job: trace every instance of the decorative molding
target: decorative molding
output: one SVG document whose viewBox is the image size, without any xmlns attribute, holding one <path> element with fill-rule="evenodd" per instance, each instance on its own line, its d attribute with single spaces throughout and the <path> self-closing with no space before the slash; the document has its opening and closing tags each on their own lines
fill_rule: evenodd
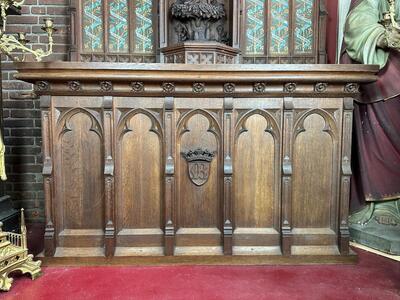
<svg viewBox="0 0 400 300">
<path fill-rule="evenodd" d="M 144 90 L 144 83 L 142 82 L 132 82 L 131 85 L 132 91 L 136 93 L 143 92 Z"/>
<path fill-rule="evenodd" d="M 348 93 L 358 93 L 359 91 L 359 84 L 355 83 L 347 83 L 344 88 L 344 91 Z"/>
<path fill-rule="evenodd" d="M 234 93 L 235 91 L 235 84 L 233 83 L 225 83 L 223 88 L 225 93 Z"/>
<path fill-rule="evenodd" d="M 325 92 L 328 86 L 328 83 L 317 83 L 316 85 L 315 83 L 314 91 L 320 93 L 321 93 Z"/>
<path fill-rule="evenodd" d="M 254 82 L 253 88 L 253 92 L 258 93 L 264 93 L 266 89 L 266 83 L 262 82 L 256 82 L 255 84 Z"/>
<path fill-rule="evenodd" d="M 203 93 L 205 90 L 205 83 L 195 82 L 197 83 L 193 83 L 193 85 L 192 89 L 194 93 Z"/>
<path fill-rule="evenodd" d="M 297 87 L 296 83 L 286 83 L 284 86 L 284 91 L 290 93 L 291 93 L 295 92 Z"/>
<path fill-rule="evenodd" d="M 174 83 L 169 82 L 165 82 L 163 83 L 162 84 L 162 89 L 164 93 L 171 93 L 175 92 L 175 87 Z"/>
<path fill-rule="evenodd" d="M 68 81 L 67 84 L 70 90 L 75 91 L 80 91 L 81 89 L 81 85 L 79 81 Z"/>
<path fill-rule="evenodd" d="M 48 91 L 50 89 L 50 85 L 48 81 L 37 81 L 35 84 L 36 89 L 40 91 Z"/>
<path fill-rule="evenodd" d="M 112 91 L 113 89 L 113 85 L 111 81 L 100 81 L 99 85 L 100 85 L 101 90 L 106 91 Z"/>
</svg>

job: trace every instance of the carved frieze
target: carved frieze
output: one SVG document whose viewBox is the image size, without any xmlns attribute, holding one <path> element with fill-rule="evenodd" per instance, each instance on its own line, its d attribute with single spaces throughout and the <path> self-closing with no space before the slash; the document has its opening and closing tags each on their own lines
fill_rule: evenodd
<svg viewBox="0 0 400 300">
<path fill-rule="evenodd" d="M 359 84 L 355 83 L 349 83 L 345 85 L 345 89 L 344 87 L 345 92 L 350 93 L 358 93 L 359 91 Z"/>
<path fill-rule="evenodd" d="M 205 83 L 195 82 L 197 83 L 193 83 L 193 92 L 196 93 L 203 93 L 205 90 Z"/>
<path fill-rule="evenodd" d="M 314 91 L 315 89 L 315 92 L 321 93 L 325 92 L 328 86 L 328 84 L 326 83 L 317 83 L 315 86 Z"/>
<path fill-rule="evenodd" d="M 256 93 L 264 93 L 266 89 L 266 83 L 261 82 L 257 82 L 255 83 L 254 83 L 253 87 L 253 91 Z"/>
<path fill-rule="evenodd" d="M 35 84 L 36 90 L 41 91 L 48 91 L 50 88 L 50 86 L 49 82 L 45 81 L 37 81 Z"/>
<path fill-rule="evenodd" d="M 296 91 L 296 83 L 287 83 L 286 85 L 285 83 L 284 90 L 285 92 L 292 93 Z"/>
<path fill-rule="evenodd" d="M 224 86 L 224 92 L 227 93 L 234 93 L 235 91 L 235 84 L 233 83 L 225 83 Z"/>
<path fill-rule="evenodd" d="M 164 82 L 166 83 L 162 83 L 162 89 L 164 93 L 173 93 L 175 91 L 175 87 L 174 83 L 168 82 Z"/>
<path fill-rule="evenodd" d="M 67 86 L 68 84 L 69 89 L 73 91 L 77 91 L 81 90 L 81 85 L 79 81 L 68 81 Z"/>
<path fill-rule="evenodd" d="M 109 91 L 113 90 L 113 85 L 111 81 L 100 81 L 100 83 L 99 84 L 102 91 Z"/>
<path fill-rule="evenodd" d="M 136 93 L 143 92 L 144 90 L 144 83 L 142 82 L 132 82 L 131 85 L 132 91 Z"/>
</svg>

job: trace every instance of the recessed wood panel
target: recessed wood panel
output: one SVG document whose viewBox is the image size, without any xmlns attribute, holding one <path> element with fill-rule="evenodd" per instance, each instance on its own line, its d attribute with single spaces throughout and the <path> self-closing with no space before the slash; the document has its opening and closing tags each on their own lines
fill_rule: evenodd
<svg viewBox="0 0 400 300">
<path fill-rule="evenodd" d="M 78 112 L 70 116 L 66 117 L 63 122 L 64 129 L 60 137 L 61 165 L 60 183 L 59 190 L 63 200 L 63 229 L 103 229 L 104 225 L 103 173 L 102 175 L 103 168 L 102 141 L 96 129 L 98 125 L 95 123 L 94 119 L 85 112 Z"/>
<path fill-rule="evenodd" d="M 139 113 L 127 118 L 123 131 L 120 138 L 120 154 L 121 176 L 119 201 L 119 228 L 161 228 L 161 154 L 160 133 L 154 124 L 155 120 L 142 113 Z"/>
<path fill-rule="evenodd" d="M 330 214 L 333 212 L 331 207 L 334 182 L 333 174 L 334 168 L 334 145 L 333 140 L 329 132 L 329 127 L 327 122 L 320 114 L 314 113 L 299 122 L 296 130 L 302 131 L 295 137 L 293 155 L 293 188 L 292 197 L 293 219 L 293 227 L 306 228 L 327 228 L 331 227 L 331 223 Z"/>
<path fill-rule="evenodd" d="M 241 132 L 237 133 L 236 149 L 234 165 L 234 194 L 235 204 L 234 208 L 235 214 L 235 227 L 260 228 L 272 227 L 274 222 L 274 206 L 276 201 L 275 194 L 275 160 L 276 158 L 274 137 L 267 131 L 268 123 L 264 116 L 257 114 L 252 114 L 241 127 Z"/>
<path fill-rule="evenodd" d="M 179 190 L 178 194 L 179 200 L 178 204 L 179 226 L 189 228 L 198 228 L 219 227 L 220 223 L 221 199 L 219 181 L 220 176 L 219 153 L 219 144 L 216 136 L 217 134 L 214 122 L 210 114 L 204 113 L 196 113 L 185 118 L 178 129 L 178 133 L 180 134 L 177 158 L 179 162 Z M 210 164 L 208 174 L 208 179 L 203 185 L 199 186 L 193 183 L 189 176 L 188 163 L 183 156 L 185 152 L 198 149 L 206 149 L 214 153 L 214 157 Z"/>
</svg>

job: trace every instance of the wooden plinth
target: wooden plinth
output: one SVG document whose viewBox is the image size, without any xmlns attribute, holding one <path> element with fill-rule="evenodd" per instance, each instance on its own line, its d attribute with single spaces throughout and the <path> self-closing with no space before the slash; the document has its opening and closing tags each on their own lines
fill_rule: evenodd
<svg viewBox="0 0 400 300">
<path fill-rule="evenodd" d="M 287 256 L 166 256 L 132 257 L 115 257 L 111 258 L 101 257 L 41 257 L 40 254 L 38 258 L 42 261 L 42 266 L 103 266 L 107 265 L 122 266 L 147 266 L 170 265 L 305 265 L 328 264 L 356 264 L 358 261 L 358 256 L 352 250 L 349 256 L 327 255 L 319 255 Z"/>
</svg>

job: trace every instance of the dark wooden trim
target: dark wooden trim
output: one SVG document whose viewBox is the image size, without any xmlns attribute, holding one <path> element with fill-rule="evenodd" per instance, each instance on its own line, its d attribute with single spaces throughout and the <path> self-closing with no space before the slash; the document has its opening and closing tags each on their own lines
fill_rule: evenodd
<svg viewBox="0 0 400 300">
<path fill-rule="evenodd" d="M 151 257 L 115 257 L 111 258 L 101 257 L 43 257 L 39 256 L 43 266 L 104 266 L 108 265 L 121 266 L 151 266 L 174 265 L 260 265 L 309 265 L 332 264 L 356 264 L 358 261 L 358 257 L 352 250 L 349 256 L 335 256 L 327 255 L 315 256 L 311 255 L 303 256 L 241 256 L 177 256 Z"/>
</svg>

